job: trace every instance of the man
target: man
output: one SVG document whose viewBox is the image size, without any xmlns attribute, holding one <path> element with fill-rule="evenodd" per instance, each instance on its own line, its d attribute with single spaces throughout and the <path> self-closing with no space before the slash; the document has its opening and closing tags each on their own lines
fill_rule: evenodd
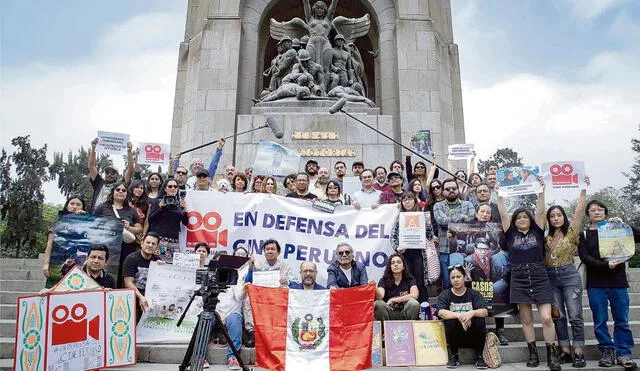
<svg viewBox="0 0 640 371">
<path fill-rule="evenodd" d="M 311 159 L 306 162 L 305 167 L 305 173 L 308 174 L 310 187 L 314 186 L 317 180 L 318 176 L 319 166 L 317 161 L 313 159 Z"/>
<path fill-rule="evenodd" d="M 501 223 L 500 215 L 497 204 L 491 201 L 491 189 L 488 183 L 483 182 L 476 187 L 476 206 L 481 203 L 488 203 L 491 208 L 491 222 L 497 222 Z"/>
<path fill-rule="evenodd" d="M 188 178 L 186 182 L 186 186 L 179 189 L 194 189 L 196 188 L 195 184 L 197 179 L 197 175 L 200 170 L 204 169 L 202 161 L 198 158 L 194 158 L 191 162 L 190 168 L 191 174 Z M 222 156 L 224 146 L 226 142 L 224 138 L 220 138 L 218 141 L 216 150 L 210 163 L 208 169 L 208 171 L 211 177 L 215 176 L 219 162 Z M 176 170 L 176 174 L 177 174 L 179 167 L 180 169 L 179 161 L 180 155 L 177 155 L 173 162 L 173 166 Z M 180 187 L 181 184 L 176 175 L 176 179 Z"/>
<path fill-rule="evenodd" d="M 377 166 L 374 171 L 375 175 L 375 181 L 373 185 L 374 188 L 382 192 L 389 192 L 392 190 L 391 188 L 387 182 L 387 173 L 386 168 L 385 168 L 381 166 Z"/>
<path fill-rule="evenodd" d="M 342 34 L 337 34 L 334 38 L 334 46 L 331 53 L 330 82 L 330 87 L 326 90 L 330 90 L 338 86 L 351 86 L 354 82 L 353 69 L 350 52 L 344 48 L 345 38 Z"/>
<path fill-rule="evenodd" d="M 87 212 L 92 213 L 97 206 L 105 202 L 113 186 L 119 179 L 119 174 L 118 170 L 111 166 L 104 167 L 104 178 L 98 173 L 96 155 L 96 147 L 98 143 L 98 138 L 95 138 L 91 143 L 91 149 L 89 154 L 87 166 L 89 171 L 89 176 L 93 191 L 91 202 Z M 128 162 L 124 177 L 124 181 L 127 185 L 131 180 L 134 169 L 132 147 L 132 142 L 127 142 L 127 154 Z"/>
<path fill-rule="evenodd" d="M 85 266 L 81 269 L 102 287 L 106 289 L 116 289 L 116 281 L 104 270 L 107 264 L 109 257 L 109 250 L 105 245 L 99 244 L 90 246 Z M 40 291 L 41 295 L 49 294 L 54 288 L 49 289 L 44 289 Z"/>
<path fill-rule="evenodd" d="M 328 169 L 324 167 L 320 167 L 317 173 L 317 179 L 315 183 L 311 188 L 311 192 L 313 193 L 321 199 L 326 199 L 326 191 L 328 182 L 330 178 L 330 174 Z"/>
<path fill-rule="evenodd" d="M 335 260 L 327 269 L 328 276 L 327 283 L 327 287 L 330 289 L 341 288 L 346 288 L 369 284 L 375 284 L 375 280 L 371 279 L 368 279 L 365 266 L 361 263 L 355 261 L 354 256 L 354 252 L 352 246 L 346 242 L 341 242 L 336 246 Z"/>
<path fill-rule="evenodd" d="M 125 288 L 134 288 L 138 303 L 143 311 L 149 310 L 149 303 L 144 296 L 149 266 L 151 261 L 156 261 L 159 265 L 164 263 L 154 252 L 158 247 L 159 239 L 159 235 L 153 232 L 149 232 L 143 239 L 140 250 L 133 253 L 126 257 L 123 264 L 123 275 Z"/>
<path fill-rule="evenodd" d="M 393 171 L 388 174 L 387 178 L 392 191 L 388 192 L 384 192 L 380 194 L 379 204 L 391 204 L 399 202 L 400 197 L 403 192 L 402 184 L 403 186 L 403 178 L 401 174 Z"/>
<path fill-rule="evenodd" d="M 487 175 L 491 173 L 497 173 L 497 171 L 499 167 L 496 162 L 490 162 L 487 167 L 486 174 Z"/>
<path fill-rule="evenodd" d="M 206 191 L 210 190 L 210 186 L 211 182 L 209 171 L 205 169 L 202 169 L 197 173 L 196 178 L 195 189 L 197 190 Z"/>
<path fill-rule="evenodd" d="M 448 178 L 443 183 L 443 190 L 444 200 L 436 203 L 433 210 L 434 216 L 439 228 L 439 236 L 447 236 L 448 223 L 453 222 L 459 222 L 470 221 L 474 219 L 475 209 L 471 202 L 460 200 L 458 187 L 456 179 Z M 455 246 L 449 246 L 449 240 L 446 238 L 440 238 L 439 250 L 440 254 L 440 264 L 441 272 L 447 272 L 448 270 L 450 253 L 454 252 L 449 249 L 455 249 Z M 451 284 L 447 274 L 442 275 L 445 288 L 450 288 Z"/>
<path fill-rule="evenodd" d="M 362 161 L 354 161 L 352 165 L 352 170 L 353 176 L 360 176 L 360 175 L 364 169 L 364 165 Z"/>
<path fill-rule="evenodd" d="M 318 96 L 325 96 L 325 87 L 326 87 L 324 75 L 324 70 L 321 64 L 316 63 L 310 60 L 310 55 L 308 51 L 303 49 L 298 51 L 297 63 L 293 65 L 292 72 L 293 74 L 298 73 L 306 73 L 311 76 L 312 80 L 310 87 L 312 94 Z"/>
<path fill-rule="evenodd" d="M 316 283 L 317 271 L 317 267 L 315 263 L 311 262 L 303 262 L 300 266 L 300 271 L 301 283 L 295 283 L 289 287 L 293 289 L 314 290 L 322 290 L 327 289 L 324 287 Z"/>
<path fill-rule="evenodd" d="M 467 275 L 470 277 L 472 282 L 494 282 L 501 278 L 500 276 L 495 277 L 491 269 L 492 265 L 491 254 L 491 250 L 489 242 L 486 238 L 482 237 L 476 239 L 474 242 L 475 246 L 473 254 L 465 258 L 465 261 L 471 263 L 472 267 L 468 270 L 466 270 Z"/>
<path fill-rule="evenodd" d="M 300 173 L 296 174 L 296 191 L 287 194 L 286 197 L 297 198 L 308 200 L 313 200 L 319 197 L 314 194 L 309 192 L 309 182 L 307 173 Z"/>
<path fill-rule="evenodd" d="M 490 197 L 490 201 L 494 203 L 496 203 L 498 198 L 497 189 L 496 191 L 495 187 L 497 183 L 497 176 L 496 172 L 491 172 L 493 173 L 488 173 L 486 179 L 486 183 L 489 185 L 491 193 Z"/>
<path fill-rule="evenodd" d="M 345 163 L 341 161 L 337 161 L 334 165 L 334 171 L 336 178 L 340 183 L 342 189 L 343 180 L 346 174 L 346 165 Z"/>
<path fill-rule="evenodd" d="M 379 191 L 374 188 L 374 177 L 372 169 L 366 169 L 361 172 L 360 177 L 362 187 L 361 190 L 355 192 L 352 196 L 352 205 L 357 209 L 370 207 L 374 210 L 378 205 L 379 200 L 382 192 Z"/>
<path fill-rule="evenodd" d="M 179 186 L 179 189 L 184 190 L 186 189 L 186 186 L 188 171 L 185 167 L 181 166 L 178 166 L 175 171 L 175 175 L 174 177 L 177 182 Z"/>
</svg>

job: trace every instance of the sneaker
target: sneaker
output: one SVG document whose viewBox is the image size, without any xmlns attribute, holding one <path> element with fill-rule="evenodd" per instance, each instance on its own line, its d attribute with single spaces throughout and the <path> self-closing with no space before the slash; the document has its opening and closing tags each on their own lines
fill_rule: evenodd
<svg viewBox="0 0 640 371">
<path fill-rule="evenodd" d="M 459 361 L 458 356 L 456 353 L 455 355 L 451 355 L 447 364 L 446 367 L 450 369 L 454 369 L 458 367 L 459 365 Z"/>
<path fill-rule="evenodd" d="M 504 327 L 496 331 L 496 334 L 500 343 L 500 345 L 502 345 L 504 346 L 509 344 L 509 342 L 506 336 Z"/>
<path fill-rule="evenodd" d="M 632 368 L 636 368 L 637 366 L 636 362 L 634 362 L 630 356 L 626 355 L 627 356 L 619 356 L 615 359 L 617 364 L 622 366 L 626 369 Z"/>
<path fill-rule="evenodd" d="M 234 357 L 229 357 L 227 361 L 227 365 L 230 370 L 240 370 L 241 368 L 236 358 Z"/>
<path fill-rule="evenodd" d="M 568 364 L 574 362 L 570 353 L 567 353 L 561 350 L 559 355 L 558 357 L 560 364 Z"/>
<path fill-rule="evenodd" d="M 586 365 L 586 361 L 583 354 L 575 354 L 574 359 L 572 365 L 575 368 L 584 368 Z"/>
<path fill-rule="evenodd" d="M 604 349 L 602 352 L 602 356 L 598 363 L 600 367 L 611 367 L 616 364 L 615 351 L 612 349 Z"/>
<path fill-rule="evenodd" d="M 207 369 L 210 368 L 210 365 L 208 361 L 206 360 L 204 360 L 203 369 Z"/>
<path fill-rule="evenodd" d="M 484 360 L 482 354 L 478 355 L 475 365 L 477 369 L 487 369 L 488 367 L 488 366 Z"/>
</svg>

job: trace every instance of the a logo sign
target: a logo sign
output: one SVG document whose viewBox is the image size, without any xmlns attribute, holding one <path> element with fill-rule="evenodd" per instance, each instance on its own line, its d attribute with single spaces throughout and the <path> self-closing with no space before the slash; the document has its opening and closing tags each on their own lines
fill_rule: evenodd
<svg viewBox="0 0 640 371">
<path fill-rule="evenodd" d="M 59 305 L 54 308 L 52 312 L 52 345 L 58 345 L 86 341 L 89 336 L 96 340 L 100 340 L 100 316 L 96 316 L 89 321 L 86 319 L 87 313 L 87 308 L 83 303 L 79 303 L 71 307 L 64 305 Z"/>
<path fill-rule="evenodd" d="M 546 182 L 553 189 L 575 189 L 584 188 L 586 185 L 584 181 L 585 173 L 584 163 L 580 161 L 552 161 L 554 162 L 543 163 L 541 167 L 541 172 L 544 176 Z"/>
<path fill-rule="evenodd" d="M 567 185 L 578 184 L 579 182 L 578 174 L 574 170 L 573 166 L 570 164 L 554 164 L 550 167 L 550 171 L 553 185 Z"/>
<path fill-rule="evenodd" d="M 300 350 L 315 350 L 320 344 L 326 335 L 326 326 L 323 319 L 319 317 L 314 320 L 313 315 L 309 313 L 307 313 L 302 320 L 299 316 L 296 318 L 292 325 L 291 333 L 294 340 L 300 347 Z"/>
<path fill-rule="evenodd" d="M 144 154 L 146 159 L 149 160 L 164 162 L 164 154 L 160 145 L 155 145 L 147 144 L 144 148 Z"/>
<path fill-rule="evenodd" d="M 155 165 L 162 165 L 168 163 L 169 157 L 168 159 L 169 147 L 167 144 L 159 143 L 140 143 L 138 149 L 138 164 Z"/>
<path fill-rule="evenodd" d="M 421 223 L 420 219 L 421 215 L 406 215 L 405 218 L 405 227 L 408 228 L 419 228 L 421 227 Z"/>
<path fill-rule="evenodd" d="M 228 229 L 221 230 L 222 218 L 219 213 L 213 211 L 209 212 L 204 215 L 196 211 L 192 211 L 187 214 L 188 218 L 188 223 L 186 226 L 187 231 L 186 236 L 186 244 L 187 248 L 194 248 L 197 243 L 202 242 L 206 242 L 210 248 L 216 248 L 218 245 L 227 246 L 228 240 Z"/>
</svg>

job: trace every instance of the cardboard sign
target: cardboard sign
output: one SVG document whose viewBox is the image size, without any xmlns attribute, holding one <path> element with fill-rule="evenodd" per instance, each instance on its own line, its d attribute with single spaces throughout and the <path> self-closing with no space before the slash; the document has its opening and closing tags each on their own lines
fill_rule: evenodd
<svg viewBox="0 0 640 371">
<path fill-rule="evenodd" d="M 174 253 L 173 258 L 172 264 L 175 266 L 194 268 L 200 268 L 200 255 L 193 253 Z"/>
<path fill-rule="evenodd" d="M 499 186 L 498 192 L 501 197 L 510 197 L 531 194 L 537 194 L 541 192 L 542 188 L 540 184 L 540 172 L 538 166 L 521 166 L 523 167 L 503 168 L 497 170 L 497 175 Z"/>
<path fill-rule="evenodd" d="M 416 358 L 414 342 L 413 321 L 394 321 L 388 320 L 383 322 L 384 327 L 386 364 L 388 366 L 411 366 L 416 364 Z"/>
<path fill-rule="evenodd" d="M 430 130 L 421 130 L 417 131 L 409 138 L 410 148 L 417 153 L 425 157 L 430 155 L 432 151 L 432 147 L 431 134 Z"/>
<path fill-rule="evenodd" d="M 624 222 L 612 222 L 604 221 L 597 224 L 598 232 L 598 237 L 600 257 L 608 261 L 627 261 L 635 254 L 635 245 L 632 228 Z"/>
<path fill-rule="evenodd" d="M 169 145 L 161 143 L 140 143 L 138 150 L 138 156 L 137 163 L 143 165 L 168 165 L 169 159 Z"/>
<path fill-rule="evenodd" d="M 474 158 L 475 154 L 474 144 L 454 144 L 448 146 L 448 160 L 462 160 Z"/>
<path fill-rule="evenodd" d="M 585 171 L 584 162 L 580 161 L 558 161 L 543 163 L 541 169 L 547 187 L 551 186 L 551 189 L 586 189 L 586 184 L 584 183 Z"/>
<path fill-rule="evenodd" d="M 447 348 L 444 325 L 443 321 L 435 320 L 429 321 L 414 321 L 413 325 L 416 359 L 416 365 L 423 366 L 446 365 L 448 359 Z"/>
<path fill-rule="evenodd" d="M 399 215 L 399 248 L 410 249 L 426 249 L 426 222 L 424 212 L 401 212 Z"/>
<path fill-rule="evenodd" d="M 118 133 L 99 131 L 98 134 L 98 142 L 96 148 L 96 152 L 100 154 L 117 155 L 127 155 L 127 146 L 130 137 L 129 134 Z"/>
</svg>

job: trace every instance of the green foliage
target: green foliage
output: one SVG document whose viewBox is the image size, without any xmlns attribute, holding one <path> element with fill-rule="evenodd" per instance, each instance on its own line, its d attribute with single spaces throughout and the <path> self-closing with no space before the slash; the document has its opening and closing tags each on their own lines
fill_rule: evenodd
<svg viewBox="0 0 640 371">
<path fill-rule="evenodd" d="M 484 174 L 488 170 L 489 164 L 493 163 L 497 164 L 499 168 L 510 167 L 515 167 L 523 165 L 522 159 L 517 152 L 510 148 L 503 148 L 499 149 L 485 161 L 479 159 L 478 165 L 478 169 L 479 173 Z"/>
<path fill-rule="evenodd" d="M 631 140 L 632 145 L 632 149 L 635 153 L 634 159 L 635 161 L 631 168 L 630 172 L 623 173 L 629 180 L 629 184 L 622 189 L 626 196 L 629 203 L 629 208 L 636 212 L 627 220 L 635 226 L 640 226 L 640 138 L 635 138 Z M 638 129 L 640 133 L 640 125 Z"/>
<path fill-rule="evenodd" d="M 29 136 L 20 136 L 12 139 L 11 144 L 18 148 L 9 156 L 3 148 L 1 159 L 2 164 L 0 177 L 1 181 L 0 193 L 2 197 L 3 218 L 6 223 L 2 231 L 0 250 L 0 256 L 9 257 L 36 257 L 39 251 L 44 248 L 40 237 L 45 230 L 45 225 L 43 217 L 43 209 L 44 193 L 41 184 L 49 180 L 48 163 L 46 156 L 47 146 L 37 149 L 31 147 Z M 15 165 L 15 177 L 11 176 L 11 165 Z"/>
<path fill-rule="evenodd" d="M 88 160 L 89 152 L 82 147 L 75 154 L 70 150 L 65 159 L 64 153 L 58 152 L 54 152 L 54 160 L 49 169 L 52 179 L 58 179 L 58 187 L 63 195 L 67 197 L 80 194 L 84 197 L 85 205 L 89 205 L 92 197 L 92 188 L 89 180 L 87 164 Z M 103 172 L 105 167 L 114 165 L 112 161 L 107 155 L 98 155 L 96 161 L 96 165 L 99 173 Z"/>
</svg>

